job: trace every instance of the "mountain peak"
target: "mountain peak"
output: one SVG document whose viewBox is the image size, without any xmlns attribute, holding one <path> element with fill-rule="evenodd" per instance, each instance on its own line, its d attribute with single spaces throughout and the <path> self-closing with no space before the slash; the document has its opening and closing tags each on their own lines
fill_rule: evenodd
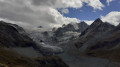
<svg viewBox="0 0 120 67">
<path fill-rule="evenodd" d="M 85 22 L 83 21 L 79 23 L 77 24 L 85 25 L 89 25 Z"/>
<path fill-rule="evenodd" d="M 97 19 L 93 22 L 91 26 L 94 27 L 92 26 L 97 26 L 105 23 L 99 18 Z"/>
<path fill-rule="evenodd" d="M 103 33 L 110 30 L 114 28 L 114 26 L 108 23 L 104 22 L 100 19 L 99 18 L 95 20 L 84 32 L 82 32 L 80 36 L 87 34 L 94 33 L 93 35 L 99 33 Z"/>
<path fill-rule="evenodd" d="M 104 22 L 99 18 L 94 21 L 95 22 Z"/>
</svg>

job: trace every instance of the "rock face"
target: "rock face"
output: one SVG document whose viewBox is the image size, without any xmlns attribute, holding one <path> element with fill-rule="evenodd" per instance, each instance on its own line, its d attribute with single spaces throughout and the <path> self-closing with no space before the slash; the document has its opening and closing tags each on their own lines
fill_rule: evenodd
<svg viewBox="0 0 120 67">
<path fill-rule="evenodd" d="M 1 65 L 5 65 L 7 67 L 40 67 L 38 66 L 43 67 L 49 67 L 49 65 L 53 66 L 53 67 L 57 66 L 58 67 L 68 67 L 59 57 L 59 60 L 56 59 L 56 57 L 47 56 L 47 58 L 45 56 L 41 56 L 40 55 L 39 60 L 38 58 L 39 62 L 37 61 L 35 60 L 37 59 L 31 59 L 29 56 L 29 59 L 27 55 L 26 57 L 22 55 L 18 48 L 22 49 L 25 48 L 25 49 L 29 47 L 32 47 L 30 48 L 34 49 L 34 51 L 40 54 L 42 54 L 41 44 L 39 44 L 33 41 L 27 34 L 24 30 L 23 28 L 19 27 L 20 26 L 13 24 L 3 22 L 5 21 L 0 21 L 0 63 Z M 47 61 L 51 62 L 49 64 L 43 62 L 45 62 L 49 62 Z M 23 53 L 26 52 L 26 50 L 24 51 L 24 50 L 22 51 Z M 43 58 L 45 58 L 47 59 L 42 59 Z M 39 63 L 42 62 L 44 63 Z M 18 53 L 17 51 L 18 49 Z M 16 49 L 13 49 L 14 48 Z M 31 52 L 31 49 L 30 50 Z M 41 57 L 43 57 L 41 58 L 40 58 Z M 57 62 L 59 63 L 56 63 Z"/>
</svg>

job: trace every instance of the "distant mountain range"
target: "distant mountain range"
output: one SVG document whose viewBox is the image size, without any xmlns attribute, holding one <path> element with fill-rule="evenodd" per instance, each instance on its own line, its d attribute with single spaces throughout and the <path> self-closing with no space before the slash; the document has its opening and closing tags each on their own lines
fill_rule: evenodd
<svg viewBox="0 0 120 67">
<path fill-rule="evenodd" d="M 28 32 L 31 38 L 32 36 L 33 40 L 34 38 L 36 42 L 37 41 L 43 40 L 45 43 L 52 44 L 52 45 L 57 43 L 58 45 L 58 42 L 62 42 L 67 40 L 77 38 L 81 33 L 82 32 L 86 29 L 89 25 L 88 25 L 84 22 L 80 22 L 82 23 L 71 23 L 67 25 L 63 25 L 62 27 L 58 28 L 57 29 L 53 28 L 55 30 L 42 32 L 37 31 L 39 32 L 32 32 L 34 31 Z"/>
<path fill-rule="evenodd" d="M 72 64 L 72 61 L 70 61 L 71 60 L 76 60 L 78 59 L 73 59 L 77 56 L 87 56 L 100 58 L 109 60 L 109 62 L 106 62 L 106 66 L 108 66 L 110 64 L 115 65 L 111 62 L 118 62 L 116 63 L 117 65 L 120 61 L 119 59 L 120 53 L 119 54 L 120 44 L 119 46 L 120 42 L 120 25 L 116 26 L 112 25 L 107 22 L 104 22 L 99 18 L 95 20 L 90 26 L 85 23 L 86 22 L 76 23 L 71 23 L 67 25 L 63 25 L 62 27 L 55 29 L 52 31 L 41 32 L 37 32 L 37 34 L 33 32 L 32 31 L 32 35 L 30 32 L 31 37 L 38 37 L 32 39 L 42 40 L 46 43 L 50 45 L 53 45 L 61 48 L 65 51 L 64 52 L 62 55 L 58 55 L 63 58 L 61 59 L 66 59 L 65 62 L 69 62 L 69 63 L 67 64 Z M 102 61 L 98 63 L 101 63 L 105 61 Z M 73 61 L 76 62 L 77 64 L 77 61 Z M 70 57 L 74 57 L 72 58 L 70 58 Z M 67 59 L 69 58 L 69 60 L 69 61 Z M 98 60 L 97 58 L 96 61 Z M 78 64 L 80 64 L 79 62 Z"/>
</svg>

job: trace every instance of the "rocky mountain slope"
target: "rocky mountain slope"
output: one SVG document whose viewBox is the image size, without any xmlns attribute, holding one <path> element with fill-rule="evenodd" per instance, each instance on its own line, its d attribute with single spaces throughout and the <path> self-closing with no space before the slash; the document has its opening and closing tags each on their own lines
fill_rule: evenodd
<svg viewBox="0 0 120 67">
<path fill-rule="evenodd" d="M 41 46 L 42 45 L 35 42 L 29 37 L 28 36 L 24 30 L 20 27 L 19 26 L 14 24 L 6 23 L 4 21 L 0 21 L 0 66 L 3 67 L 1 66 L 6 67 L 57 67 L 55 66 L 60 67 L 67 67 L 69 66 L 65 64 L 59 57 L 53 56 L 41 56 L 43 55 L 43 51 L 41 50 L 43 50 Z M 40 58 L 35 57 L 33 51 L 33 55 L 31 51 L 31 50 L 35 51 L 37 53 L 42 55 L 38 55 L 39 57 Z M 34 56 L 34 57 L 35 58 L 32 58 L 28 55 L 23 55 L 26 54 L 28 53 L 29 53 L 29 54 Z M 23 47 L 24 48 L 31 48 L 29 49 L 28 50 L 28 52 L 26 52 L 27 50 L 23 50 Z M 20 50 L 21 48 L 23 51 L 20 52 Z M 48 52 L 48 50 L 45 51 Z"/>
<path fill-rule="evenodd" d="M 94 21 L 94 23 L 83 32 L 80 36 L 76 44 L 75 44 L 78 49 L 81 50 L 82 50 L 83 53 L 81 55 L 96 57 L 105 58 L 105 59 L 109 59 L 110 62 L 120 62 L 119 56 L 120 56 L 119 50 L 120 48 L 119 43 L 120 45 L 120 37 L 119 35 L 120 31 L 119 33 L 120 27 L 120 25 L 116 26 L 116 27 L 108 23 L 104 22 L 103 23 L 100 19 L 96 19 L 98 20 Z"/>
<path fill-rule="evenodd" d="M 118 25 L 118 26 L 111 30 L 112 31 L 107 32 L 108 35 L 107 36 L 106 34 L 107 38 L 104 38 L 104 39 L 97 42 L 95 42 L 97 43 L 92 45 L 94 46 L 90 46 L 85 53 L 90 55 L 93 56 L 99 57 L 106 58 L 112 61 L 120 62 L 119 56 L 120 56 L 119 50 L 120 48 L 120 44 L 119 46 L 120 42 L 120 37 L 119 33 L 120 35 L 119 29 L 120 31 L 120 25 Z"/>
<path fill-rule="evenodd" d="M 110 24 L 106 22 L 104 22 L 100 19 L 99 18 L 95 20 L 84 32 L 82 32 L 78 40 L 79 40 L 77 45 L 77 42 L 76 45 L 77 49 L 78 48 L 82 46 L 83 45 L 86 47 L 84 49 L 88 47 L 86 46 L 94 43 L 105 38 L 106 36 L 105 37 L 106 33 L 107 32 L 114 28 L 115 26 Z"/>
</svg>

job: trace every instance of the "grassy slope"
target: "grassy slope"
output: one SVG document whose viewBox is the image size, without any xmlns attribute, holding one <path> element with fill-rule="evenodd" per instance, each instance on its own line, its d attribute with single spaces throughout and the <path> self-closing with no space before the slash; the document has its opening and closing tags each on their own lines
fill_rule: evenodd
<svg viewBox="0 0 120 67">
<path fill-rule="evenodd" d="M 36 67 L 38 66 L 34 66 L 38 64 L 36 63 L 31 59 L 26 57 L 24 57 L 20 55 L 6 50 L 0 47 L 0 63 L 1 65 L 5 65 L 9 67 Z"/>
<path fill-rule="evenodd" d="M 10 51 L 6 50 L 2 47 L 0 47 L 0 67 L 2 66 L 7 67 L 69 67 L 69 66 L 65 64 L 62 60 L 63 59 L 58 58 L 60 57 L 54 56 L 45 56 L 47 57 L 43 56 L 39 57 L 40 58 L 31 59 L 27 57 L 25 57 L 23 56 Z"/>
<path fill-rule="evenodd" d="M 108 49 L 104 50 L 106 49 L 100 50 L 101 49 L 93 50 L 89 50 L 89 49 L 85 51 L 87 52 L 83 53 L 83 55 L 88 56 L 94 57 L 98 57 L 110 60 L 110 61 L 119 62 L 120 62 L 120 51 L 119 53 L 120 49 L 120 48 L 115 48 L 117 49 L 106 50 Z"/>
</svg>

